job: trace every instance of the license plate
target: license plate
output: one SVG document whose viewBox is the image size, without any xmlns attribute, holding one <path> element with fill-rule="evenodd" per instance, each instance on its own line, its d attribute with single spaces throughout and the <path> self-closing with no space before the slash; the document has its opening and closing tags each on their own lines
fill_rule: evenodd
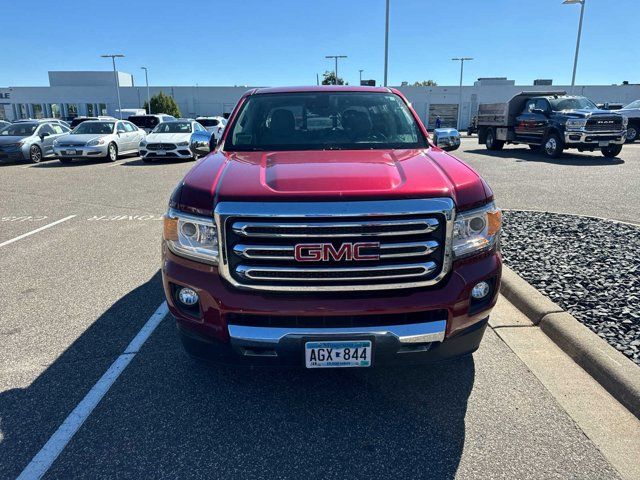
<svg viewBox="0 0 640 480">
<path fill-rule="evenodd" d="M 78 151 L 76 150 L 66 150 L 64 153 L 64 154 L 69 155 L 73 155 L 78 154 Z"/>
<path fill-rule="evenodd" d="M 159 150 L 155 153 L 157 153 L 157 155 L 166 155 L 166 152 L 161 150 Z"/>
<path fill-rule="evenodd" d="M 609 142 L 607 141 L 600 141 L 599 144 L 600 147 L 607 147 L 609 146 Z"/>
<path fill-rule="evenodd" d="M 327 341 L 305 342 L 305 359 L 307 368 L 333 368 L 356 367 L 370 367 L 372 350 L 371 341 L 368 340 L 364 341 Z"/>
</svg>

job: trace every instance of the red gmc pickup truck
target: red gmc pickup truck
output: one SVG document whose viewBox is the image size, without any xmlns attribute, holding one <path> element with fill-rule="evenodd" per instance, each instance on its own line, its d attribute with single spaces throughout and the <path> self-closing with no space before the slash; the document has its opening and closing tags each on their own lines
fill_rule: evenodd
<svg viewBox="0 0 640 480">
<path fill-rule="evenodd" d="M 433 145 L 423 124 L 402 94 L 394 89 L 370 87 L 261 88 L 249 91 L 239 100 L 222 138 L 211 153 L 192 168 L 173 192 L 164 221 L 162 274 L 166 298 L 186 351 L 198 359 L 238 363 L 305 366 L 309 368 L 362 367 L 430 362 L 469 354 L 478 348 L 499 289 L 501 262 L 499 247 L 501 213 L 494 205 L 492 189 L 467 164 Z"/>
</svg>

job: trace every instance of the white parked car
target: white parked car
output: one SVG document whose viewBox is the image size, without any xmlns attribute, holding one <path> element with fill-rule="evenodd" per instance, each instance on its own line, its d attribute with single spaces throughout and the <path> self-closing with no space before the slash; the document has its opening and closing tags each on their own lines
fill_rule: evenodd
<svg viewBox="0 0 640 480">
<path fill-rule="evenodd" d="M 124 120 L 103 121 L 99 120 L 90 120 L 80 124 L 70 133 L 59 138 L 53 144 L 55 154 L 62 163 L 69 163 L 75 158 L 101 158 L 112 162 L 116 161 L 119 155 L 130 154 L 138 154 L 140 142 L 144 139 L 145 133 L 131 122 Z"/>
<path fill-rule="evenodd" d="M 227 120 L 223 117 L 219 116 L 214 116 L 210 117 L 200 117 L 196 118 L 197 123 L 198 122 L 214 135 L 216 140 L 220 140 L 222 136 L 223 131 L 227 124 Z"/>
<path fill-rule="evenodd" d="M 204 146 L 208 147 L 212 134 L 208 131 L 199 123 L 193 120 L 177 120 L 159 123 L 154 129 L 140 144 L 140 154 L 144 162 L 149 162 L 153 160 L 170 158 L 177 159 L 189 159 L 194 160 L 198 157 L 197 152 L 202 150 Z"/>
</svg>

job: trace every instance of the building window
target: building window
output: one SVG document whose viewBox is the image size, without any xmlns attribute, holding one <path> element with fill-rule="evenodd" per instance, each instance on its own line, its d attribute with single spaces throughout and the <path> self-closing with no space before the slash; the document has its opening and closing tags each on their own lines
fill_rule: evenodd
<svg viewBox="0 0 640 480">
<path fill-rule="evenodd" d="M 51 116 L 54 118 L 59 118 L 61 117 L 61 113 L 60 104 L 54 103 L 52 104 L 50 104 Z"/>
<path fill-rule="evenodd" d="M 18 104 L 18 106 L 19 114 L 18 112 L 19 118 L 24 119 L 29 118 L 28 108 L 27 104 Z"/>
<path fill-rule="evenodd" d="M 104 103 L 100 103 L 98 106 L 99 115 L 106 116 L 107 114 L 107 105 Z"/>
<path fill-rule="evenodd" d="M 67 104 L 67 113 L 68 117 L 74 118 L 78 116 L 78 111 L 77 104 Z"/>
<path fill-rule="evenodd" d="M 87 114 L 87 116 L 96 116 L 96 114 L 94 110 L 94 104 L 86 104 Z"/>
<path fill-rule="evenodd" d="M 40 118 L 44 118 L 42 104 L 32 104 L 33 116 L 33 117 L 38 119 Z"/>
</svg>

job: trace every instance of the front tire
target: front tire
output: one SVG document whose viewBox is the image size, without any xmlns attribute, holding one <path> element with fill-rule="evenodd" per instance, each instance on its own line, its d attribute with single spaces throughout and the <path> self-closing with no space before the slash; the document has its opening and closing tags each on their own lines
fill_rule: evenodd
<svg viewBox="0 0 640 480">
<path fill-rule="evenodd" d="M 629 124 L 627 128 L 627 138 L 626 142 L 631 143 L 635 142 L 640 134 L 640 128 L 638 125 L 634 124 Z"/>
<path fill-rule="evenodd" d="M 43 158 L 43 156 L 42 151 L 40 147 L 36 145 L 32 145 L 29 150 L 29 159 L 31 162 L 36 164 L 41 162 Z"/>
<path fill-rule="evenodd" d="M 612 158 L 616 157 L 620 153 L 622 149 L 622 145 L 610 145 L 610 146 L 602 148 L 601 151 L 603 155 L 607 158 Z"/>
<path fill-rule="evenodd" d="M 485 145 L 488 150 L 495 151 L 502 150 L 505 142 L 500 140 L 496 139 L 494 128 L 490 128 L 487 132 L 486 136 Z"/>
<path fill-rule="evenodd" d="M 110 143 L 107 148 L 107 154 L 105 158 L 108 162 L 113 162 L 117 161 L 118 156 L 118 152 L 117 147 L 115 143 Z"/>
<path fill-rule="evenodd" d="M 561 156 L 564 149 L 564 145 L 562 141 L 559 136 L 555 133 L 550 133 L 545 139 L 543 143 L 543 151 L 548 158 L 557 158 Z"/>
</svg>

